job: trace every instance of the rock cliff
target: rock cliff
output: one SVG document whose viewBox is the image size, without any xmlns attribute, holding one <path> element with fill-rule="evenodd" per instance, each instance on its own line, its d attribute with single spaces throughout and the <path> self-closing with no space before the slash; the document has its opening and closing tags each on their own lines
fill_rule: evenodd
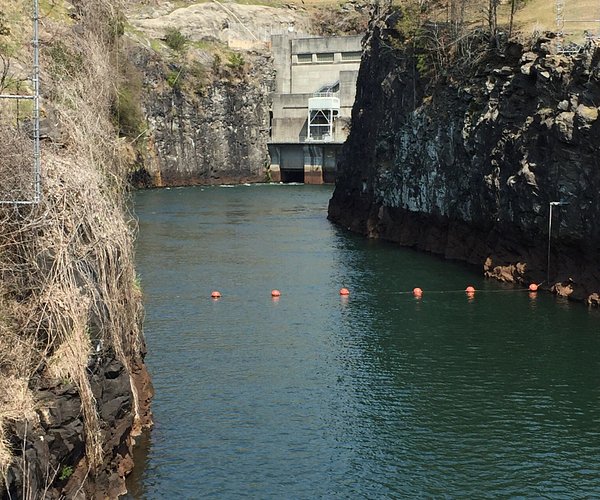
<svg viewBox="0 0 600 500">
<path fill-rule="evenodd" d="M 152 390 L 148 373 L 141 357 L 135 360 L 126 367 L 114 356 L 107 352 L 94 356 L 88 368 L 92 393 L 99 412 L 101 452 L 102 460 L 93 470 L 86 449 L 86 421 L 82 409 L 82 398 L 78 387 L 74 384 L 48 379 L 37 382 L 32 396 L 38 408 L 36 418 L 18 420 L 6 427 L 15 451 L 14 466 L 7 468 L 2 498 L 42 498 L 47 499 L 70 498 L 117 498 L 126 492 L 125 477 L 133 469 L 132 449 L 135 443 L 134 439 L 141 431 L 142 427 L 150 425 L 149 403 Z M 142 399 L 137 406 L 134 400 L 138 396 Z"/>
<path fill-rule="evenodd" d="M 202 70 L 205 74 L 198 77 L 185 70 L 180 73 L 181 65 L 170 66 L 159 54 L 141 47 L 131 49 L 130 57 L 144 78 L 142 106 L 147 126 L 146 156 L 142 158 L 134 179 L 137 184 L 157 186 L 216 184 L 235 182 L 258 182 L 267 180 L 269 126 L 270 96 L 274 82 L 274 71 L 269 57 L 256 54 L 246 54 L 233 59 L 234 63 L 218 58 Z"/>
<path fill-rule="evenodd" d="M 574 55 L 557 54 L 551 34 L 536 41 L 530 48 L 511 42 L 494 51 L 482 46 L 470 62 L 455 60 L 452 67 L 434 75 L 417 50 L 410 50 L 396 28 L 401 14 L 396 12 L 373 24 L 359 76 L 351 130 L 339 169 L 339 176 L 329 210 L 330 219 L 362 234 L 392 241 L 482 266 L 486 276 L 523 283 L 540 282 L 561 294 L 596 302 L 600 284 L 599 256 L 600 228 L 594 222 L 600 215 L 600 153 L 598 107 L 600 100 L 600 50 L 594 46 Z M 547 269 L 550 203 L 558 201 L 569 204 L 553 207 L 550 270 Z"/>
</svg>

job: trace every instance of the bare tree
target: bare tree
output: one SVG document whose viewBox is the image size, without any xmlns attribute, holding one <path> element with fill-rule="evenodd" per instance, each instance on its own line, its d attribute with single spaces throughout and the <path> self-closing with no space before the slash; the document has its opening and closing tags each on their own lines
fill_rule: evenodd
<svg viewBox="0 0 600 500">
<path fill-rule="evenodd" d="M 10 59 L 6 56 L 0 53 L 0 62 L 1 66 L 0 71 L 0 93 L 4 91 L 8 85 L 8 77 L 10 69 Z"/>
<path fill-rule="evenodd" d="M 498 46 L 498 42 L 497 37 L 498 33 L 497 16 L 497 8 L 500 0 L 489 0 L 488 5 L 487 14 L 487 18 L 490 36 L 490 45 L 493 49 Z"/>
<path fill-rule="evenodd" d="M 511 4 L 510 15 L 509 24 L 508 37 L 509 39 L 512 35 L 513 25 L 514 18 L 514 14 L 516 9 L 516 0 L 511 0 Z"/>
</svg>

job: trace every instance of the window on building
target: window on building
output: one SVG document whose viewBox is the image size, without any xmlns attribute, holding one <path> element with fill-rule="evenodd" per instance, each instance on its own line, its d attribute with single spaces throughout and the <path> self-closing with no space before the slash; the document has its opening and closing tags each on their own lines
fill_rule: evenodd
<svg viewBox="0 0 600 500">
<path fill-rule="evenodd" d="M 317 55 L 317 61 L 320 62 L 333 62 L 334 60 L 334 53 L 320 53 L 318 54 Z"/>
<path fill-rule="evenodd" d="M 346 52 L 342 53 L 342 60 L 345 61 L 360 61 L 361 59 L 361 55 L 362 55 L 360 51 L 355 51 L 357 52 Z"/>
<path fill-rule="evenodd" d="M 297 57 L 298 63 L 302 64 L 303 63 L 311 63 L 312 61 L 312 54 L 308 53 L 310 54 L 298 54 Z"/>
</svg>

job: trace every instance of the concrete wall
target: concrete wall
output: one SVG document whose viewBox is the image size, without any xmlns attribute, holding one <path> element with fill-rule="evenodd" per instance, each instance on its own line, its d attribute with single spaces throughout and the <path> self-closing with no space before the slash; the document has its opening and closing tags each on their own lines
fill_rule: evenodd
<svg viewBox="0 0 600 500">
<path fill-rule="evenodd" d="M 272 49 L 274 62 L 277 74 L 276 81 L 276 93 L 314 93 L 323 85 L 337 81 L 341 72 L 357 72 L 361 61 L 358 56 L 362 50 L 360 36 L 340 37 L 325 37 L 293 38 L 288 34 L 272 36 Z M 332 54 L 333 60 L 329 61 L 319 61 L 328 54 Z M 301 62 L 301 58 L 310 55 L 310 62 Z"/>
<path fill-rule="evenodd" d="M 302 64 L 292 65 L 291 70 L 291 85 L 292 93 L 312 93 L 316 92 L 324 85 L 337 81 L 341 71 L 352 71 L 357 72 L 358 63 L 335 63 L 331 64 L 315 63 L 310 64 Z"/>
<path fill-rule="evenodd" d="M 271 141 L 278 143 L 299 143 L 304 142 L 307 134 L 307 113 L 308 98 L 313 94 L 277 94 L 273 96 L 273 116 Z"/>
<path fill-rule="evenodd" d="M 335 174 L 338 153 L 340 146 L 347 138 L 352 107 L 354 102 L 361 51 L 361 37 L 336 37 L 290 38 L 287 34 L 272 37 L 274 61 L 277 73 L 276 80 L 276 92 L 273 96 L 270 146 L 271 158 L 271 171 L 273 180 L 297 180 L 312 183 L 333 182 Z M 308 101 L 321 87 L 339 81 L 339 88 L 340 109 L 334 123 L 332 143 L 325 143 L 316 141 L 306 142 L 308 123 Z M 298 178 L 298 173 L 303 171 L 303 177 Z"/>
<path fill-rule="evenodd" d="M 339 97 L 341 102 L 341 109 L 348 108 L 348 111 L 340 114 L 349 118 L 351 115 L 351 111 L 356 95 L 356 83 L 358 75 L 358 69 L 348 71 L 341 71 L 339 75 L 340 89 Z"/>
<path fill-rule="evenodd" d="M 303 53 L 316 53 L 341 52 L 362 51 L 362 45 L 361 47 L 362 36 L 345 36 L 341 37 L 315 37 L 299 38 L 291 40 L 291 53 L 295 55 Z"/>
<path fill-rule="evenodd" d="M 272 50 L 274 63 L 276 72 L 276 92 L 281 93 L 291 93 L 291 67 L 290 63 L 291 59 L 291 48 L 288 35 L 274 35 L 272 38 Z"/>
<path fill-rule="evenodd" d="M 341 72 L 357 72 L 360 64 L 361 37 L 349 37 L 315 38 L 291 40 L 291 93 L 314 93 L 322 86 L 339 80 Z M 310 55 L 310 61 L 307 60 Z"/>
</svg>

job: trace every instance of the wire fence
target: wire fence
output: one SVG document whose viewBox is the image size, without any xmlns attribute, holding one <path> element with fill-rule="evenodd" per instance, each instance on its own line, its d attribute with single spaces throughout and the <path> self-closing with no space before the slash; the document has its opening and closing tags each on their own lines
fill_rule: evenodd
<svg viewBox="0 0 600 500">
<path fill-rule="evenodd" d="M 8 85 L 10 78 L 10 62 L 8 58 L 2 58 L 2 67 L 0 71 L 3 76 L 2 81 L 8 93 L 0 93 L 0 109 L 3 119 L 0 123 L 0 140 L 4 146 L 0 158 L 0 204 L 11 204 L 18 205 L 39 203 L 41 196 L 41 159 L 40 138 L 39 39 L 39 0 L 33 0 L 32 20 L 33 24 L 32 42 L 32 74 L 31 79 L 32 95 L 19 93 L 21 89 L 20 83 L 14 88 L 15 92 L 9 92 L 14 89 Z M 29 120 L 22 120 L 21 112 L 29 116 Z"/>
<path fill-rule="evenodd" d="M 580 10 L 575 8 L 575 2 L 572 0 L 556 0 L 555 7 L 556 16 L 557 46 L 558 52 L 564 54 L 575 54 L 586 48 L 596 45 L 600 42 L 600 4 L 596 7 L 595 11 L 586 12 L 586 15 L 582 15 Z"/>
</svg>

